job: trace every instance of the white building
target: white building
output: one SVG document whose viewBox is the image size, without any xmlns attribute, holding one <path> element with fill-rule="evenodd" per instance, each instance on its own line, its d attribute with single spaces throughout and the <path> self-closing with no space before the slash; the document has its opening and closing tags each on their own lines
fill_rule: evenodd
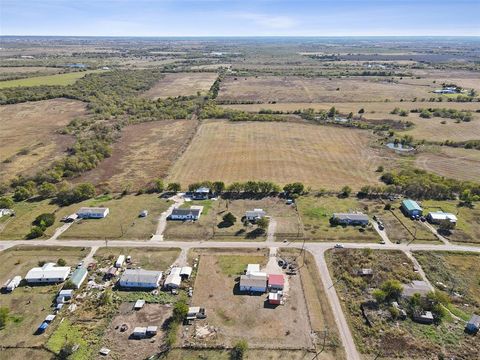
<svg viewBox="0 0 480 360">
<path fill-rule="evenodd" d="M 10 209 L 1 208 L 0 211 L 0 217 L 10 215 L 14 212 Z"/>
<path fill-rule="evenodd" d="M 188 209 L 173 209 L 172 214 L 171 212 L 170 219 L 173 220 L 198 220 L 200 217 L 202 210 L 201 208 L 197 207 L 191 207 Z"/>
<path fill-rule="evenodd" d="M 164 287 L 170 289 L 175 289 L 179 287 L 181 283 L 182 279 L 180 275 L 181 273 L 181 268 L 179 267 L 173 267 L 170 272 L 170 273 L 166 278 L 164 283 Z"/>
<path fill-rule="evenodd" d="M 86 219 L 93 218 L 93 219 L 104 218 L 109 214 L 109 208 L 101 207 L 81 207 L 77 212 L 78 217 Z"/>
<path fill-rule="evenodd" d="M 131 288 L 149 288 L 153 289 L 158 287 L 163 275 L 162 271 L 157 271 L 138 269 L 126 269 L 122 275 L 119 281 L 119 285 L 122 287 Z"/>
<path fill-rule="evenodd" d="M 240 280 L 240 291 L 256 292 L 260 292 L 262 293 L 266 292 L 267 288 L 267 274 L 263 272 L 254 272 L 247 275 L 241 275 Z"/>
<path fill-rule="evenodd" d="M 458 219 L 456 215 L 450 213 L 446 213 L 442 211 L 439 211 L 435 212 L 430 212 L 427 216 L 427 220 L 432 223 L 437 224 L 439 224 L 445 222 L 449 222 L 455 225 L 456 224 Z"/>
<path fill-rule="evenodd" d="M 21 276 L 15 276 L 12 280 L 11 279 L 5 287 L 5 290 L 8 292 L 12 292 L 13 290 L 19 286 L 22 279 Z"/>
<path fill-rule="evenodd" d="M 248 221 L 256 221 L 266 216 L 266 212 L 262 209 L 255 209 L 252 211 L 246 211 L 245 216 Z"/>
<path fill-rule="evenodd" d="M 33 268 L 29 271 L 25 277 L 25 280 L 29 283 L 54 283 L 61 282 L 65 281 L 69 274 L 71 269 L 70 267 L 60 267 L 53 263 L 46 263 L 41 267 L 37 267 Z"/>
<path fill-rule="evenodd" d="M 185 267 L 182 267 L 180 272 L 179 274 L 183 279 L 187 279 L 191 276 L 192 272 L 192 267 L 188 266 L 183 266 Z"/>
<path fill-rule="evenodd" d="M 125 261 L 125 256 L 123 255 L 119 255 L 119 256 L 115 263 L 115 267 L 117 268 L 121 268 L 123 265 Z"/>
<path fill-rule="evenodd" d="M 247 267 L 245 274 L 248 275 L 251 273 L 260 272 L 260 265 L 258 264 L 248 264 Z"/>
</svg>

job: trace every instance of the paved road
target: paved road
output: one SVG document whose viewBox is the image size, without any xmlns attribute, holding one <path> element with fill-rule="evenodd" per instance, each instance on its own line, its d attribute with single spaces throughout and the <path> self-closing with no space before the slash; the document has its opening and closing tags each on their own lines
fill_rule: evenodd
<svg viewBox="0 0 480 360">
<path fill-rule="evenodd" d="M 344 314 L 324 257 L 325 251 L 334 247 L 335 243 L 305 243 L 305 248 L 313 254 L 335 319 L 348 360 L 359 360 L 360 356 L 355 346 L 351 332 Z M 184 263 L 188 250 L 192 248 L 270 248 L 273 243 L 265 242 L 229 242 L 207 241 L 156 241 L 134 240 L 109 240 L 108 247 L 156 247 L 163 248 L 176 247 L 182 250 L 177 261 Z M 364 248 L 394 250 L 402 250 L 411 256 L 411 251 L 421 250 L 434 251 L 463 251 L 480 253 L 480 247 L 475 247 L 447 244 L 443 245 L 421 244 L 394 244 L 390 242 L 385 244 L 371 243 L 343 243 L 344 248 L 354 248 L 359 249 Z M 13 240 L 0 242 L 0 251 L 16 245 L 55 246 L 93 247 L 86 259 L 92 258 L 97 248 L 106 246 L 105 240 Z M 282 244 L 289 247 L 302 248 L 302 242 Z M 275 247 L 272 252 L 276 251 Z"/>
</svg>

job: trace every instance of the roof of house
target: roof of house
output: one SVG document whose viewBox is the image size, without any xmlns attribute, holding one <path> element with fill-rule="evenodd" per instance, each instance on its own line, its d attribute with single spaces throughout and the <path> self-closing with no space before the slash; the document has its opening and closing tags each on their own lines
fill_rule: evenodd
<svg viewBox="0 0 480 360">
<path fill-rule="evenodd" d="M 194 306 L 196 307 L 189 307 L 188 312 L 188 314 L 196 314 L 200 312 L 200 307 Z"/>
<path fill-rule="evenodd" d="M 170 275 L 180 275 L 182 270 L 182 268 L 178 267 L 172 267 L 170 270 Z"/>
<path fill-rule="evenodd" d="M 199 216 L 201 212 L 201 210 L 200 209 L 190 208 L 188 209 L 173 209 L 172 214 L 172 215 L 181 216 L 188 216 L 186 215 Z"/>
<path fill-rule="evenodd" d="M 181 283 L 181 278 L 179 274 L 172 274 L 172 273 L 168 275 L 165 281 L 165 285 L 167 286 L 170 285 L 175 285 L 179 286 Z"/>
<path fill-rule="evenodd" d="M 430 212 L 428 215 L 431 219 L 436 220 L 448 220 L 452 222 L 456 222 L 458 220 L 456 215 L 450 213 L 446 213 L 442 211 L 438 211 L 436 212 Z"/>
<path fill-rule="evenodd" d="M 480 327 L 480 315 L 473 314 L 469 321 L 468 320 L 468 324 L 472 324 L 476 326 L 476 327 Z"/>
<path fill-rule="evenodd" d="M 186 266 L 185 266 L 181 268 L 180 275 L 183 275 L 190 276 L 192 272 L 192 267 Z"/>
<path fill-rule="evenodd" d="M 200 187 L 196 189 L 195 192 L 196 193 L 209 193 L 210 191 L 210 189 L 206 187 Z"/>
<path fill-rule="evenodd" d="M 70 272 L 71 268 L 69 267 L 60 267 L 53 263 L 46 263 L 41 267 L 37 267 L 33 268 L 29 271 L 25 277 L 26 281 L 31 280 L 52 279 L 58 279 L 60 278 L 65 279 Z"/>
<path fill-rule="evenodd" d="M 368 221 L 369 219 L 368 215 L 366 215 L 362 213 L 334 213 L 333 216 L 334 219 L 346 220 L 357 221 Z"/>
<path fill-rule="evenodd" d="M 269 274 L 268 277 L 268 283 L 271 287 L 271 285 L 278 286 L 283 286 L 284 284 L 284 276 L 281 274 Z"/>
<path fill-rule="evenodd" d="M 266 286 L 266 282 L 267 280 L 265 275 L 265 278 L 253 276 L 249 275 L 241 275 L 240 280 L 240 286 L 251 287 L 260 287 L 265 288 Z"/>
<path fill-rule="evenodd" d="M 417 202 L 411 199 L 406 199 L 402 201 L 402 205 L 409 211 L 416 210 L 422 211 L 423 209 L 419 206 Z"/>
<path fill-rule="evenodd" d="M 82 207 L 77 211 L 77 215 L 79 213 L 89 213 L 87 214 L 96 213 L 104 213 L 104 212 L 109 209 L 105 207 Z"/>
<path fill-rule="evenodd" d="M 139 283 L 150 284 L 157 283 L 161 278 L 163 273 L 160 271 L 156 271 L 140 269 L 126 269 L 122 275 L 120 281 L 122 282 L 135 283 Z"/>
<path fill-rule="evenodd" d="M 266 214 L 266 212 L 262 209 L 255 209 L 251 211 L 246 211 L 246 213 L 245 213 L 247 217 L 254 217 L 265 216 Z"/>
<path fill-rule="evenodd" d="M 414 280 L 409 284 L 407 284 L 403 285 L 403 290 L 402 295 L 406 297 L 410 297 L 414 295 L 416 293 L 418 293 L 423 296 L 427 294 L 432 291 L 432 290 L 426 281 Z"/>
<path fill-rule="evenodd" d="M 247 274 L 255 272 L 260 272 L 260 265 L 258 264 L 249 264 L 247 265 L 246 274 Z"/>
<path fill-rule="evenodd" d="M 81 284 L 85 278 L 88 272 L 87 269 L 82 267 L 83 268 L 79 268 L 74 271 L 71 276 L 70 281 L 77 286 L 81 285 Z"/>
</svg>

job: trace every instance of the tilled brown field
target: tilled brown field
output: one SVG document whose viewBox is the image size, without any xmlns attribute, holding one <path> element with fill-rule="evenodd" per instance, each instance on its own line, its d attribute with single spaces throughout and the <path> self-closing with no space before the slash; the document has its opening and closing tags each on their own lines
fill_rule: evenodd
<svg viewBox="0 0 480 360">
<path fill-rule="evenodd" d="M 416 160 L 415 165 L 430 172 L 436 173 L 445 177 L 454 178 L 461 180 L 467 180 L 478 181 L 480 178 L 480 151 L 473 149 L 469 149 L 471 150 L 456 148 L 442 147 L 436 152 L 431 153 L 427 152 L 419 154 Z"/>
<path fill-rule="evenodd" d="M 32 174 L 43 167 L 45 167 L 55 159 L 62 156 L 64 151 L 74 142 L 73 137 L 58 134 L 57 131 L 61 129 L 74 118 L 85 114 L 85 105 L 78 101 L 62 99 L 49 100 L 0 106 L 0 180 L 6 181 L 17 174 L 24 173 Z"/>
<path fill-rule="evenodd" d="M 206 72 L 204 73 L 179 73 L 167 74 L 150 89 L 144 93 L 144 96 L 153 99 L 181 96 L 196 95 L 197 92 L 207 92 L 218 76 L 216 72 Z"/>
<path fill-rule="evenodd" d="M 174 165 L 169 176 L 170 181 L 180 181 L 184 186 L 197 181 L 210 180 L 222 180 L 228 183 L 252 180 L 268 180 L 282 184 L 298 181 L 314 187 L 324 187 L 337 190 L 346 184 L 356 189 L 365 184 L 378 184 L 377 166 L 381 164 L 380 154 L 377 150 L 370 148 L 369 144 L 372 139 L 368 132 L 360 130 L 295 123 L 250 122 L 236 123 L 224 121 L 210 121 L 202 124 L 188 149 Z"/>
<path fill-rule="evenodd" d="M 154 179 L 163 177 L 169 168 L 188 144 L 196 129 L 197 122 L 193 120 L 169 120 L 144 123 L 130 126 L 124 129 L 121 139 L 113 145 L 112 156 L 104 160 L 98 167 L 79 178 L 78 182 L 88 181 L 96 184 L 107 185 L 113 190 L 122 191 L 128 183 L 134 189 L 138 189 Z"/>
</svg>

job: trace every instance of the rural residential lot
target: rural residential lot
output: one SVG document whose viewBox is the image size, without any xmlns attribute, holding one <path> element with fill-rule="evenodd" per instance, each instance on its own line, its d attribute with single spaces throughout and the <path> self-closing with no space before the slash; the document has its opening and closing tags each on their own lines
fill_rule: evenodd
<svg viewBox="0 0 480 360">
<path fill-rule="evenodd" d="M 144 39 L 6 38 L 0 57 L 0 358 L 61 359 L 325 359 L 371 360 L 376 359 L 475 359 L 480 350 L 477 320 L 480 315 L 480 65 L 477 38 L 465 39 L 460 43 L 447 39 L 365 39 L 360 47 L 355 39 L 230 39 L 226 38 Z"/>
</svg>

